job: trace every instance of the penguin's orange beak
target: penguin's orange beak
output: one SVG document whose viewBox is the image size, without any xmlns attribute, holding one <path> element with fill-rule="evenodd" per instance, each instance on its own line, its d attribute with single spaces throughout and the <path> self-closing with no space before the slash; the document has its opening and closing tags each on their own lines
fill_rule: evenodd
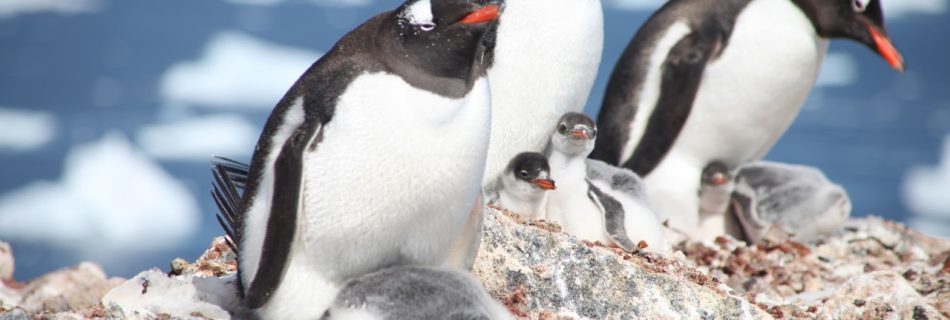
<svg viewBox="0 0 950 320">
<path fill-rule="evenodd" d="M 893 45 L 887 36 L 885 35 L 874 26 L 869 24 L 868 27 L 869 30 L 878 52 L 886 61 L 891 67 L 900 72 L 903 72 L 905 67 L 904 61 L 900 53 Z"/>
<path fill-rule="evenodd" d="M 493 21 L 497 19 L 500 15 L 500 10 L 499 6 L 494 4 L 490 4 L 480 8 L 470 13 L 461 19 L 459 23 L 468 24 L 474 24 Z"/>
<path fill-rule="evenodd" d="M 554 181 L 550 179 L 542 179 L 538 178 L 540 179 L 535 179 L 531 180 L 532 183 L 543 189 L 548 190 L 552 190 L 556 189 L 556 186 Z"/>
<path fill-rule="evenodd" d="M 711 183 L 715 186 L 725 185 L 728 181 L 728 179 L 726 175 L 719 173 L 715 175 L 714 175 L 712 179 L 711 178 Z"/>
</svg>

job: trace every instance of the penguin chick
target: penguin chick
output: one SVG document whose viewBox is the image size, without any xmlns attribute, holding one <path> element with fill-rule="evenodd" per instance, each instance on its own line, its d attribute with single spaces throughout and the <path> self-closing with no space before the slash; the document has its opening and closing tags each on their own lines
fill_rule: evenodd
<svg viewBox="0 0 950 320">
<path fill-rule="evenodd" d="M 471 274 L 456 270 L 415 266 L 403 266 L 385 269 L 350 280 L 342 288 L 331 307 L 320 320 L 382 320 L 473 319 L 498 320 L 513 319 L 505 307 L 491 298 L 483 287 Z"/>
<path fill-rule="evenodd" d="M 829 181 L 821 171 L 812 167 L 764 161 L 759 161 L 740 166 L 735 173 L 735 190 L 732 197 L 732 210 L 739 220 L 749 242 L 756 243 L 772 228 L 779 228 L 793 235 L 794 240 L 805 242 L 813 242 L 821 239 L 838 230 L 850 214 L 852 206 L 847 193 L 841 186 Z"/>
<path fill-rule="evenodd" d="M 601 161 L 586 158 L 593 148 L 598 133 L 592 119 L 581 113 L 567 113 L 561 117 L 551 138 L 549 161 L 553 175 L 559 182 L 559 188 L 549 195 L 546 218 L 561 225 L 563 231 L 581 239 L 612 244 L 629 251 L 638 250 L 641 239 L 647 244 L 648 251 L 669 252 L 669 247 L 657 217 L 648 204 L 640 177 L 631 171 L 611 166 Z"/>
<path fill-rule="evenodd" d="M 543 154 L 532 152 L 525 152 L 513 157 L 503 173 L 495 184 L 489 204 L 495 204 L 519 214 L 528 219 L 538 219 L 544 216 L 548 191 L 556 189 L 555 181 L 550 178 L 550 167 L 546 158 Z"/>
</svg>

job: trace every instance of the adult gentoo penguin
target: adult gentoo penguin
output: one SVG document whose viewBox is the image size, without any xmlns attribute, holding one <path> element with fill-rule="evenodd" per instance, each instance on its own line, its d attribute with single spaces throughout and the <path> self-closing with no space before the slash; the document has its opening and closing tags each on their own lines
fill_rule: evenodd
<svg viewBox="0 0 950 320">
<path fill-rule="evenodd" d="M 880 0 L 671 0 L 650 18 L 631 41 L 613 71 L 598 119 L 601 135 L 592 157 L 632 169 L 644 178 L 655 209 L 670 216 L 671 225 L 701 239 L 711 238 L 724 232 L 719 217 L 703 217 L 698 214 L 696 193 L 702 168 L 712 160 L 719 160 L 731 167 L 762 158 L 786 130 L 801 108 L 816 79 L 829 38 L 847 38 L 861 42 L 877 52 L 895 69 L 903 71 L 903 60 L 886 35 Z"/>
<path fill-rule="evenodd" d="M 504 170 L 511 159 L 521 152 L 543 152 L 552 132 L 552 128 L 562 114 L 571 111 L 581 111 L 585 106 L 601 60 L 603 41 L 603 13 L 600 0 L 519 0 L 506 3 L 505 14 L 499 20 L 492 65 L 488 72 L 492 94 L 493 111 L 491 142 L 485 175 L 483 182 L 486 186 L 494 181 Z"/>
<path fill-rule="evenodd" d="M 487 192 L 489 205 L 497 205 L 521 215 L 529 219 L 539 219 L 544 217 L 546 203 L 548 191 L 556 189 L 556 182 L 550 178 L 550 167 L 546 157 L 542 154 L 534 152 L 524 152 L 514 157 L 496 183 Z"/>
<path fill-rule="evenodd" d="M 409 266 L 401 266 L 381 270 L 348 281 L 335 299 L 334 303 L 320 320 L 353 320 L 432 319 L 485 319 L 497 320 L 512 319 L 511 315 L 504 306 L 491 298 L 483 287 L 470 273 L 458 270 L 431 267 Z"/>
<path fill-rule="evenodd" d="M 237 210 L 224 214 L 239 254 L 239 267 L 245 303 L 263 319 L 320 318 L 345 280 L 389 266 L 406 264 L 435 265 L 447 258 L 449 246 L 460 232 L 478 195 L 488 146 L 491 109 L 484 56 L 488 54 L 483 38 L 492 32 L 500 11 L 500 3 L 468 0 L 409 0 L 394 11 L 378 14 L 343 37 L 328 53 L 312 65 L 285 94 L 267 121 L 251 161 L 242 199 L 233 199 L 234 192 L 222 193 L 225 204 L 237 205 Z"/>
<path fill-rule="evenodd" d="M 592 119 L 583 114 L 571 112 L 566 114 L 560 119 L 552 136 L 549 160 L 552 175 L 559 183 L 559 188 L 549 194 L 546 210 L 546 218 L 561 225 L 563 231 L 581 239 L 615 245 L 628 251 L 638 250 L 640 241 L 645 241 L 651 251 L 669 251 L 662 229 L 655 213 L 650 209 L 640 178 L 632 171 L 611 166 L 601 161 L 586 158 L 593 148 L 597 135 L 597 130 Z"/>
</svg>

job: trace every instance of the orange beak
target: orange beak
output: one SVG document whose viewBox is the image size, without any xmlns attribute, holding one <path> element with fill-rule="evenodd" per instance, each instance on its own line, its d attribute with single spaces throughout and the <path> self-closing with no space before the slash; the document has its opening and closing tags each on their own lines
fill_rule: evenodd
<svg viewBox="0 0 950 320">
<path fill-rule="evenodd" d="M 498 5 L 492 4 L 478 9 L 470 13 L 461 19 L 459 23 L 468 24 L 474 24 L 493 21 L 497 19 L 500 15 L 500 9 Z"/>
<path fill-rule="evenodd" d="M 900 72 L 903 72 L 905 67 L 903 58 L 898 50 L 893 45 L 887 36 L 883 35 L 876 27 L 869 25 L 868 27 L 879 53 L 887 62 L 890 66 Z"/>
<path fill-rule="evenodd" d="M 586 130 L 573 130 L 569 132 L 572 136 L 576 138 L 587 139 L 589 138 L 589 136 Z"/>
<path fill-rule="evenodd" d="M 556 186 L 554 181 L 550 179 L 532 179 L 531 182 L 541 188 L 547 190 L 552 190 L 556 189 Z"/>
</svg>

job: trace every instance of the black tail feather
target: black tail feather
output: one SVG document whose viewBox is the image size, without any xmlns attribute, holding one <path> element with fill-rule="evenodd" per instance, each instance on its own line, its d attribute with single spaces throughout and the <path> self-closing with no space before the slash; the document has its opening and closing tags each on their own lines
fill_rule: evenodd
<svg viewBox="0 0 950 320">
<path fill-rule="evenodd" d="M 228 238 L 228 245 L 237 253 L 237 244 L 241 242 L 239 238 L 240 234 L 238 229 L 241 225 L 243 217 L 239 213 L 241 198 L 246 184 L 249 167 L 245 164 L 229 159 L 217 156 L 212 159 L 212 163 L 211 167 L 214 180 L 210 191 L 219 210 L 216 216 L 218 221 Z"/>
</svg>

